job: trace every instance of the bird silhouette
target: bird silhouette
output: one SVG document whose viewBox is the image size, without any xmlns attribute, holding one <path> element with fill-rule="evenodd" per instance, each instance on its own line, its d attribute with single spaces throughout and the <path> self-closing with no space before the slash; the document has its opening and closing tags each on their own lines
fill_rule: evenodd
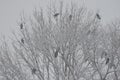
<svg viewBox="0 0 120 80">
<path fill-rule="evenodd" d="M 21 41 L 24 45 L 24 39 L 22 37 Z"/>
<path fill-rule="evenodd" d="M 20 24 L 20 29 L 23 29 L 23 23 Z"/>
<path fill-rule="evenodd" d="M 32 74 L 35 74 L 37 70 L 34 68 L 32 70 Z"/>
<path fill-rule="evenodd" d="M 60 49 L 60 47 L 58 47 L 55 52 L 55 59 L 58 55 L 58 53 Z"/>
<path fill-rule="evenodd" d="M 72 20 L 72 15 L 69 15 L 69 19 Z"/>
<path fill-rule="evenodd" d="M 54 17 L 56 17 L 60 14 L 58 13 L 56 13 L 55 12 Z"/>
<path fill-rule="evenodd" d="M 109 58 L 107 58 L 106 63 L 107 65 L 109 62 Z"/>
<path fill-rule="evenodd" d="M 99 20 L 101 19 L 100 15 L 97 13 L 96 15 Z"/>
</svg>

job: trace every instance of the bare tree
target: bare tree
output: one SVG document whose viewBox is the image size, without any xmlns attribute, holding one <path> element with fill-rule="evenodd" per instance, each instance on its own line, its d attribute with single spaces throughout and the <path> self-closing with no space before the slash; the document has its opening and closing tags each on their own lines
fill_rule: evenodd
<svg viewBox="0 0 120 80">
<path fill-rule="evenodd" d="M 119 40 L 119 27 L 117 26 L 120 26 L 119 22 L 107 25 L 105 26 L 110 26 L 109 30 L 108 31 L 104 29 L 102 24 L 100 21 L 101 17 L 97 14 L 95 14 L 83 7 L 74 7 L 73 3 L 72 5 L 71 3 L 71 8 L 63 10 L 63 2 L 62 4 L 61 2 L 59 11 L 55 11 L 58 9 L 50 7 L 47 14 L 44 14 L 43 10 L 37 11 L 36 9 L 33 13 L 33 15 L 29 21 L 23 21 L 27 24 L 24 24 L 24 29 L 22 24 L 22 30 L 20 30 L 20 33 L 18 37 L 16 32 L 14 35 L 16 40 L 13 40 L 12 47 L 14 49 L 13 51 L 9 50 L 9 47 L 6 42 L 3 42 L 2 47 L 1 45 L 0 60 L 0 76 L 6 80 L 83 80 L 81 79 L 87 80 L 119 80 L 119 53 L 120 47 L 119 49 L 120 44 Z M 55 14 L 52 12 L 61 12 Z M 110 76 L 115 76 L 113 77 L 110 79 Z M 99 20 L 97 19 L 95 18 L 99 18 Z M 54 18 L 57 17 L 57 19 Z"/>
</svg>

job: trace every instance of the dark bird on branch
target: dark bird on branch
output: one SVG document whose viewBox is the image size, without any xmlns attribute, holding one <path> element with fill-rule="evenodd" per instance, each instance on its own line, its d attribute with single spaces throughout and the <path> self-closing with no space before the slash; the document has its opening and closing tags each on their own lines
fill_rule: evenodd
<svg viewBox="0 0 120 80">
<path fill-rule="evenodd" d="M 58 47 L 55 52 L 55 59 L 58 55 L 58 53 L 60 49 L 60 47 Z"/>
<path fill-rule="evenodd" d="M 55 12 L 54 17 L 56 17 L 60 14 L 58 13 L 56 13 Z"/>
<path fill-rule="evenodd" d="M 97 13 L 96 15 L 99 20 L 101 19 L 100 15 Z"/>
<path fill-rule="evenodd" d="M 20 24 L 20 29 L 23 29 L 23 23 Z"/>
<path fill-rule="evenodd" d="M 32 74 L 35 74 L 37 70 L 34 68 L 32 70 Z"/>
<path fill-rule="evenodd" d="M 24 39 L 22 37 L 21 41 L 24 45 Z"/>
<path fill-rule="evenodd" d="M 109 62 L 109 58 L 107 58 L 106 63 L 107 65 Z"/>
<path fill-rule="evenodd" d="M 69 15 L 69 19 L 72 20 L 72 15 Z"/>
</svg>

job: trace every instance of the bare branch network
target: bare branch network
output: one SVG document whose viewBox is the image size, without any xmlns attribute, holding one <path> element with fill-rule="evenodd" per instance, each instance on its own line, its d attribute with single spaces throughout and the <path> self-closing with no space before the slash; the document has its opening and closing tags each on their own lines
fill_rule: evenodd
<svg viewBox="0 0 120 80">
<path fill-rule="evenodd" d="M 75 7 L 71 5 L 71 8 L 64 8 L 63 4 L 61 2 L 60 7 L 59 11 L 57 8 L 53 7 L 48 8 L 48 12 L 44 13 L 42 9 L 40 11 L 34 10 L 32 17 L 28 20 L 30 21 L 23 20 L 19 25 L 19 29 L 20 33 L 14 33 L 15 40 L 12 41 L 12 49 L 14 50 L 10 50 L 11 48 L 4 39 L 0 49 L 0 80 L 120 80 L 120 65 L 119 61 L 120 57 L 120 24 L 120 20 L 117 20 L 105 26 L 103 26 L 101 22 L 102 18 L 101 19 L 100 13 L 94 13 L 90 11 L 83 7 Z"/>
</svg>

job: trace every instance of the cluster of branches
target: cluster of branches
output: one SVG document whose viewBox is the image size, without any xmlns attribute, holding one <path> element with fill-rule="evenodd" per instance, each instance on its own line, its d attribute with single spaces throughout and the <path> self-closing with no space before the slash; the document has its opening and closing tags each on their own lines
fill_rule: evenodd
<svg viewBox="0 0 120 80">
<path fill-rule="evenodd" d="M 95 14 L 83 7 L 77 8 L 73 7 L 73 6 L 69 9 L 63 10 L 63 6 L 61 3 L 60 8 L 60 9 L 57 13 L 54 7 L 55 14 L 54 12 L 53 14 L 52 8 L 49 9 L 47 15 L 47 19 L 42 9 L 39 13 L 36 9 L 33 13 L 33 17 L 30 19 L 28 23 L 27 22 L 23 23 L 20 24 L 20 36 L 21 40 L 15 33 L 15 39 L 17 40 L 13 40 L 12 47 L 13 51 L 9 50 L 11 49 L 6 42 L 3 42 L 0 52 L 0 79 L 5 80 L 114 80 L 119 80 L 120 74 L 119 62 L 120 54 L 119 56 L 120 46 L 120 21 L 118 20 L 112 23 L 105 26 L 102 25 L 100 16 L 99 15 L 95 13 Z"/>
</svg>

